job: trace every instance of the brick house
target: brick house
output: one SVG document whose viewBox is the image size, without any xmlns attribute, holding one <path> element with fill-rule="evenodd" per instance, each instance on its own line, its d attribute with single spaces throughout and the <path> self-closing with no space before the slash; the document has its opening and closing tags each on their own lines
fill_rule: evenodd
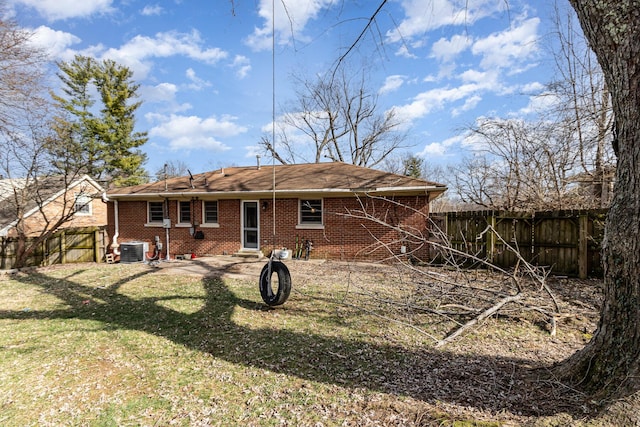
<svg viewBox="0 0 640 427">
<path fill-rule="evenodd" d="M 65 221 L 58 229 L 103 226 L 107 225 L 107 206 L 101 199 L 104 190 L 98 183 L 88 176 L 84 175 L 70 181 L 62 176 L 39 177 L 36 184 L 23 178 L 13 179 L 0 179 L 0 237 L 16 237 L 16 226 L 20 223 L 27 237 L 39 235 L 59 221 Z"/>
<path fill-rule="evenodd" d="M 312 257 L 331 259 L 384 259 L 393 253 L 397 254 L 426 249 L 415 238 L 416 234 L 424 233 L 428 227 L 429 202 L 445 192 L 446 186 L 409 177 L 338 162 L 328 163 L 223 168 L 215 171 L 164 180 L 153 183 L 114 189 L 108 192 L 109 235 L 113 236 L 111 246 L 117 255 L 120 244 L 133 241 L 146 243 L 149 250 L 156 239 L 163 245 L 162 257 L 172 258 L 183 254 L 208 255 L 239 254 L 267 254 L 272 249 L 285 247 L 292 250 L 306 240 L 313 242 Z"/>
</svg>

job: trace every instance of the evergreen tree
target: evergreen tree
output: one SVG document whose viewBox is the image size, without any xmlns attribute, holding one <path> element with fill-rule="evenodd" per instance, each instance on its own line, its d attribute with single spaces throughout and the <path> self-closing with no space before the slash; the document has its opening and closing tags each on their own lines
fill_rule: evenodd
<svg viewBox="0 0 640 427">
<path fill-rule="evenodd" d="M 409 176 L 415 178 L 423 178 L 423 159 L 415 156 L 409 156 L 403 159 L 404 167 L 404 175 Z"/>
<path fill-rule="evenodd" d="M 58 76 L 63 83 L 61 95 L 53 94 L 53 98 L 65 113 L 56 117 L 53 126 L 61 143 L 52 149 L 66 154 L 60 158 L 72 159 L 82 165 L 87 174 L 98 180 L 108 182 L 114 186 L 134 185 L 148 181 L 148 175 L 143 166 L 147 156 L 137 148 L 147 142 L 146 132 L 135 132 L 135 113 L 142 103 L 131 101 L 137 97 L 136 92 L 139 86 L 132 81 L 132 71 L 111 60 L 97 61 L 91 58 L 76 56 L 72 62 L 58 64 L 60 70 Z M 94 92 L 98 94 L 100 103 L 93 97 Z"/>
</svg>

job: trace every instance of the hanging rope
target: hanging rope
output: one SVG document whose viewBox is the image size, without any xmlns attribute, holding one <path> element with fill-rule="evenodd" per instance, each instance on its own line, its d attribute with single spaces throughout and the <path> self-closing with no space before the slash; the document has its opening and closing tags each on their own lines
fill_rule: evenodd
<svg viewBox="0 0 640 427">
<path fill-rule="evenodd" d="M 272 149 L 275 154 L 275 135 L 276 131 L 275 127 L 276 113 L 276 84 L 275 53 L 275 0 L 272 0 Z M 276 203 L 276 185 L 275 162 L 275 155 L 272 155 L 272 218 L 273 222 L 272 237 L 272 250 L 276 249 Z"/>
<path fill-rule="evenodd" d="M 259 280 L 259 288 L 262 299 L 268 306 L 275 306 L 283 304 L 288 298 L 291 291 L 291 276 L 289 271 L 285 264 L 280 261 L 280 253 L 277 249 L 276 210 L 276 174 L 275 155 L 272 155 L 272 217 L 273 221 L 272 238 L 272 248 L 268 263 L 262 269 Z M 275 154 L 276 116 L 276 81 L 275 58 L 275 0 L 272 0 L 272 149 Z M 272 284 L 272 277 L 275 272 L 279 281 L 275 293 Z"/>
</svg>

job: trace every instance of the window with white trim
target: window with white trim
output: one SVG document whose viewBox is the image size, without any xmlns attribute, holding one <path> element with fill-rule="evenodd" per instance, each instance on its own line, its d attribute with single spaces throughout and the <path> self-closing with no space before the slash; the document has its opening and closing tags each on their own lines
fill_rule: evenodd
<svg viewBox="0 0 640 427">
<path fill-rule="evenodd" d="M 189 201 L 179 201 L 178 206 L 179 211 L 178 214 L 178 222 L 182 224 L 190 224 L 191 222 L 191 202 Z"/>
<path fill-rule="evenodd" d="M 82 192 L 75 195 L 74 212 L 77 215 L 83 215 L 88 216 L 92 214 L 92 199 L 90 195 L 86 193 Z"/>
<path fill-rule="evenodd" d="M 164 202 L 148 202 L 148 223 L 162 223 L 164 218 Z"/>
<path fill-rule="evenodd" d="M 299 199 L 299 205 L 300 225 L 322 225 L 322 199 Z"/>
<path fill-rule="evenodd" d="M 218 224 L 218 201 L 203 201 L 203 219 L 202 224 Z"/>
</svg>

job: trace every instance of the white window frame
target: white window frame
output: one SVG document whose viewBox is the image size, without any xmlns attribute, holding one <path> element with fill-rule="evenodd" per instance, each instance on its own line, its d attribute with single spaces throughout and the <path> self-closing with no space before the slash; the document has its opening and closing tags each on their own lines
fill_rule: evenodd
<svg viewBox="0 0 640 427">
<path fill-rule="evenodd" d="M 305 199 L 298 199 L 298 223 L 296 227 L 298 229 L 324 229 L 324 198 L 307 198 Z M 313 201 L 320 200 L 320 222 L 302 222 L 302 209 L 304 201 Z"/>
<path fill-rule="evenodd" d="M 92 216 L 92 206 L 93 198 L 89 194 L 84 192 L 80 192 L 75 194 L 74 201 L 74 215 L 81 216 Z M 78 204 L 82 204 L 82 208 L 78 209 Z"/>
<path fill-rule="evenodd" d="M 183 227 L 187 226 L 190 227 L 192 226 L 191 222 L 193 215 L 193 205 L 191 201 L 179 200 L 177 203 L 177 220 L 176 227 L 182 226 Z M 182 221 L 181 209 L 182 203 L 187 203 L 189 207 L 189 218 L 188 222 L 186 222 Z"/>
<path fill-rule="evenodd" d="M 147 222 L 145 226 L 157 227 L 161 227 L 163 226 L 164 216 L 164 209 L 165 209 L 163 201 L 147 201 Z M 157 203 L 161 204 L 162 208 L 162 217 L 160 220 L 156 220 L 152 221 L 151 216 L 151 203 Z"/>
<path fill-rule="evenodd" d="M 201 228 L 219 228 L 220 217 L 219 216 L 219 200 L 203 200 L 201 205 L 202 219 L 200 225 Z M 205 207 L 206 203 L 216 203 L 216 210 L 217 218 L 216 222 L 206 222 L 206 209 Z"/>
</svg>

